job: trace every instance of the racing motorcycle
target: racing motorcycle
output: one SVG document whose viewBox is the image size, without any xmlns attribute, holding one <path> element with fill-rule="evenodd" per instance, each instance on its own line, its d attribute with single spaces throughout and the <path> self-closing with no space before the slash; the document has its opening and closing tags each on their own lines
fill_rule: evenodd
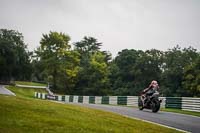
<svg viewBox="0 0 200 133">
<path fill-rule="evenodd" d="M 143 110 L 144 108 L 147 109 L 151 109 L 153 113 L 154 112 L 155 113 L 159 111 L 161 102 L 163 101 L 161 100 L 159 100 L 159 93 L 155 91 L 151 93 L 147 93 L 145 97 L 145 95 L 143 91 L 138 98 L 138 106 L 140 110 Z M 146 100 L 143 100 L 144 99 Z"/>
</svg>

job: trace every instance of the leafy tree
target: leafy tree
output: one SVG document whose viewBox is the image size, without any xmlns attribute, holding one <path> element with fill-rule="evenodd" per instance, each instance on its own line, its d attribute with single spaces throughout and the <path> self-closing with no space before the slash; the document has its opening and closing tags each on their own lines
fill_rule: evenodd
<svg viewBox="0 0 200 133">
<path fill-rule="evenodd" d="M 183 76 L 185 67 L 193 62 L 194 62 L 195 58 L 197 57 L 196 50 L 191 47 L 183 49 L 183 51 L 178 45 L 172 49 L 169 49 L 169 50 L 165 52 L 164 59 L 165 64 L 163 68 L 164 68 L 164 71 L 162 75 L 163 85 L 164 92 L 163 93 L 167 96 L 188 96 L 187 91 L 184 90 L 182 86 Z"/>
<path fill-rule="evenodd" d="M 78 56 L 79 56 L 77 52 L 70 50 L 71 46 L 69 45 L 70 37 L 67 35 L 63 33 L 53 32 L 48 33 L 50 34 L 43 34 L 43 36 L 40 42 L 41 46 L 37 49 L 36 53 L 39 61 L 41 65 L 42 65 L 44 69 L 43 72 L 47 80 L 53 84 L 53 88 L 55 91 L 66 92 L 70 92 L 74 83 L 74 78 L 75 78 L 78 71 L 78 67 L 79 61 Z"/>
<path fill-rule="evenodd" d="M 73 93 L 78 94 L 84 94 L 89 95 L 87 94 L 94 95 L 107 94 L 108 90 L 108 66 L 108 62 L 110 59 L 110 55 L 109 53 L 104 51 L 100 51 L 101 42 L 100 44 L 97 40 L 98 39 L 96 39 L 92 37 L 84 37 L 80 42 L 76 42 L 74 45 L 76 50 L 79 52 L 80 56 L 80 69 L 78 73 L 78 77 L 76 86 L 75 87 L 76 91 Z"/>
<path fill-rule="evenodd" d="M 100 50 L 100 47 L 102 43 L 97 42 L 97 39 L 93 38 L 94 37 L 89 37 L 85 36 L 80 42 L 77 42 L 74 44 L 77 51 L 78 49 L 79 53 L 84 54 L 86 54 L 95 53 L 95 52 Z"/>
<path fill-rule="evenodd" d="M 129 50 L 125 49 L 120 52 L 113 62 L 111 70 L 111 82 L 114 93 L 114 94 L 119 95 L 138 95 L 140 91 L 146 87 L 152 79 L 160 79 L 162 60 L 162 52 L 154 49 L 144 52 L 140 50 Z"/>
<path fill-rule="evenodd" d="M 1 39 L 0 46 L 0 71 L 1 69 L 0 74 L 0 81 L 10 81 L 11 78 L 13 74 L 15 62 L 15 57 L 14 48 L 12 48 L 13 46 L 9 43 L 5 41 L 2 41 Z"/>
<path fill-rule="evenodd" d="M 162 70 L 163 59 L 163 52 L 155 49 L 151 49 L 144 52 L 140 51 L 139 52 L 139 58 L 138 56 L 137 61 L 133 69 L 133 72 L 135 69 L 134 75 L 135 73 L 136 80 L 135 78 L 134 85 L 138 88 L 142 88 L 147 87 L 152 80 L 155 80 L 160 81 L 161 74 Z"/>
<path fill-rule="evenodd" d="M 138 56 L 138 51 L 134 50 L 129 50 L 125 49 L 118 53 L 118 55 L 112 63 L 113 68 L 110 69 L 112 75 L 109 77 L 112 77 L 111 82 L 112 87 L 115 95 L 129 95 L 134 92 L 132 91 L 130 90 L 134 89 L 133 87 L 133 82 L 135 78 L 136 78 L 134 74 L 133 67 L 134 67 L 136 62 L 139 55 Z"/>
<path fill-rule="evenodd" d="M 108 67 L 105 61 L 105 56 L 100 52 L 96 52 L 91 58 L 89 64 L 90 62 L 90 65 L 88 71 L 89 77 L 88 86 L 89 87 L 84 90 L 84 94 L 97 95 L 105 95 L 109 93 L 107 89 L 108 89 L 108 80 L 109 82 L 108 75 Z"/>
<path fill-rule="evenodd" d="M 29 54 L 31 54 L 27 51 L 27 47 L 24 42 L 22 34 L 17 31 L 4 29 L 0 29 L 0 62 L 1 66 L 0 79 L 9 81 L 12 77 L 13 78 L 16 80 L 29 80 L 30 78 L 31 73 L 32 69 L 31 68 Z"/>
<path fill-rule="evenodd" d="M 194 63 L 193 61 L 190 65 L 189 65 L 185 67 L 184 71 L 184 75 L 182 84 L 185 91 L 186 93 L 187 91 L 187 96 L 200 96 L 200 54 Z"/>
</svg>

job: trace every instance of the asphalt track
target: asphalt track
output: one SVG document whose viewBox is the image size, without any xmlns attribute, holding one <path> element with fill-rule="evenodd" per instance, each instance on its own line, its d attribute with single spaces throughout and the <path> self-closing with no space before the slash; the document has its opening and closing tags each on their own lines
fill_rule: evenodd
<svg viewBox="0 0 200 133">
<path fill-rule="evenodd" d="M 11 95 L 15 96 L 15 94 L 9 90 L 7 89 L 2 85 L 0 85 L 0 94 L 7 95 Z"/>
<path fill-rule="evenodd" d="M 87 104 L 71 103 L 77 105 L 86 107 L 98 109 L 112 112 L 125 116 L 133 118 L 136 118 L 155 123 L 167 126 L 188 132 L 196 133 L 200 133 L 200 117 L 193 116 L 189 115 L 185 115 L 176 113 L 166 112 L 160 111 L 156 113 L 151 112 L 151 110 L 145 110 L 141 111 L 136 108 L 127 107 L 117 106 L 106 105 L 98 104 Z"/>
</svg>

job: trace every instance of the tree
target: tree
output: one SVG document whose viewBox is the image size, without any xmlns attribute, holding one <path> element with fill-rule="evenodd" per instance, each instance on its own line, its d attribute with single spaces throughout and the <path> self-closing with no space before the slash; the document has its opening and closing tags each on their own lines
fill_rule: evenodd
<svg viewBox="0 0 200 133">
<path fill-rule="evenodd" d="M 162 56 L 162 52 L 158 50 L 153 49 L 144 52 L 140 50 L 129 50 L 125 49 L 118 53 L 118 55 L 114 60 L 112 63 L 111 68 L 111 73 L 110 78 L 113 90 L 115 95 L 138 95 L 140 91 L 146 87 L 149 83 L 150 81 L 154 79 L 158 80 L 160 77 L 161 72 Z"/>
<path fill-rule="evenodd" d="M 110 58 L 110 54 L 109 53 L 104 51 L 100 51 L 101 42 L 100 44 L 97 40 L 98 39 L 96 39 L 92 37 L 85 37 L 79 42 L 77 42 L 73 45 L 75 46 L 75 50 L 79 52 L 80 56 L 80 70 L 79 68 L 77 83 L 75 87 L 76 89 L 75 94 L 98 95 L 106 95 L 108 92 L 109 85 L 108 76 L 108 62 Z"/>
<path fill-rule="evenodd" d="M 189 96 L 188 91 L 184 90 L 183 86 L 182 85 L 184 71 L 185 67 L 191 64 L 196 59 L 197 55 L 196 50 L 191 47 L 182 49 L 177 45 L 177 46 L 172 49 L 169 49 L 169 50 L 165 52 L 164 59 L 164 64 L 162 76 L 163 86 L 163 93 L 167 96 Z"/>
<path fill-rule="evenodd" d="M 188 96 L 200 96 L 200 54 L 197 59 L 189 65 L 185 67 L 184 72 L 183 80 L 182 84 L 185 91 L 187 92 Z"/>
<path fill-rule="evenodd" d="M 13 67 L 15 64 L 15 57 L 14 48 L 12 48 L 13 46 L 9 43 L 5 41 L 1 41 L 0 44 L 0 71 L 1 69 L 0 74 L 0 81 L 6 81 L 6 82 L 10 81 L 13 74 L 14 67 Z"/>
<path fill-rule="evenodd" d="M 134 81 L 136 77 L 135 78 L 133 67 L 134 67 L 136 62 L 139 55 L 138 56 L 138 51 L 134 50 L 130 50 L 126 49 L 118 53 L 118 55 L 113 61 L 110 69 L 111 73 L 110 78 L 113 91 L 115 95 L 130 95 L 134 93 L 135 91 L 134 87 L 133 86 L 133 81 Z"/>
<path fill-rule="evenodd" d="M 0 62 L 1 66 L 0 79 L 2 80 L 6 80 L 8 81 L 12 79 L 10 78 L 14 78 L 16 80 L 29 80 L 31 75 L 32 69 L 30 63 L 29 53 L 25 44 L 23 40 L 23 38 L 22 34 L 17 31 L 4 29 L 0 29 Z"/>
<path fill-rule="evenodd" d="M 135 87 L 139 88 L 143 88 L 148 86 L 151 81 L 154 80 L 160 81 L 162 69 L 163 59 L 163 52 L 155 49 L 151 49 L 144 52 L 140 51 L 139 52 L 139 57 L 138 57 L 135 65 L 133 69 L 135 72 L 134 73 L 136 78 L 134 82 Z"/>
<path fill-rule="evenodd" d="M 85 89 L 84 89 L 83 93 L 88 95 L 105 95 L 109 93 L 108 90 L 108 85 L 109 81 L 108 76 L 109 72 L 108 71 L 108 67 L 105 61 L 105 57 L 101 52 L 97 52 L 93 55 L 92 55 L 89 63 L 90 63 L 88 70 L 88 75 L 90 75 L 89 78 L 88 83 L 88 87 Z"/>
<path fill-rule="evenodd" d="M 74 45 L 77 51 L 79 51 L 79 53 L 84 54 L 86 54 L 95 53 L 95 52 L 100 50 L 100 47 L 102 43 L 97 42 L 97 39 L 93 38 L 94 37 L 89 37 L 85 36 L 80 42 L 76 42 Z"/>
<path fill-rule="evenodd" d="M 40 62 L 44 68 L 43 72 L 45 75 L 46 81 L 48 81 L 52 83 L 53 84 L 53 88 L 56 92 L 57 91 L 68 93 L 70 92 L 74 83 L 74 79 L 76 76 L 78 71 L 78 67 L 79 61 L 78 56 L 79 56 L 77 52 L 70 50 L 71 46 L 69 45 L 70 37 L 67 35 L 63 33 L 53 32 L 48 33 L 50 34 L 43 34 L 43 36 L 40 42 L 41 46 L 37 49 L 36 54 L 38 58 L 38 62 Z"/>
</svg>

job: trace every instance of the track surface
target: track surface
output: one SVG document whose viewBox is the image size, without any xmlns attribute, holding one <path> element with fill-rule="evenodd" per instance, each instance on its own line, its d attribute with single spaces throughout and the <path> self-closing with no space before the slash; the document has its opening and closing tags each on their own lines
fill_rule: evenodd
<svg viewBox="0 0 200 133">
<path fill-rule="evenodd" d="M 15 96 L 15 94 L 9 90 L 7 89 L 2 85 L 0 85 L 0 94 L 8 95 L 12 95 Z"/>
<path fill-rule="evenodd" d="M 160 124 L 175 128 L 190 132 L 195 133 L 200 133 L 200 117 L 190 116 L 192 115 L 186 115 L 175 113 L 165 112 L 161 111 L 157 113 L 153 113 L 149 110 L 145 110 L 141 111 L 136 108 L 127 107 L 117 106 L 106 105 L 98 104 L 79 104 L 77 102 L 76 105 L 92 108 L 108 111 L 120 114 L 125 116 L 137 118 Z M 74 104 L 76 104 L 75 103 L 71 103 Z"/>
</svg>

